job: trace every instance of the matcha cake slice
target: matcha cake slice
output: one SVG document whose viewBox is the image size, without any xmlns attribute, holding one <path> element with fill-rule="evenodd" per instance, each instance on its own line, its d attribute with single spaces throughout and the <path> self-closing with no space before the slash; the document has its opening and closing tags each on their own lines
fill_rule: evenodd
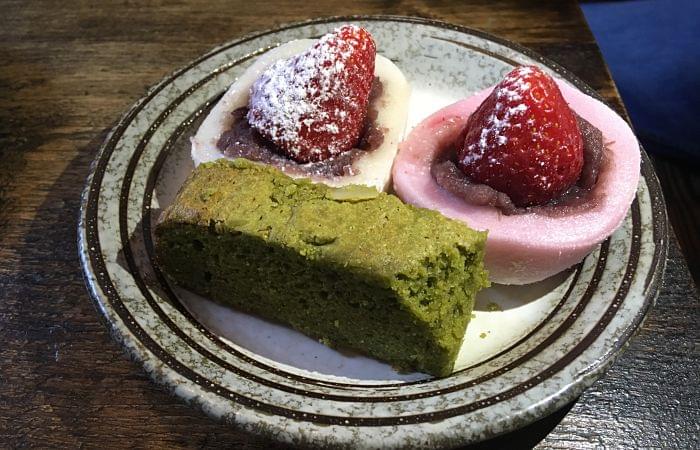
<svg viewBox="0 0 700 450">
<path fill-rule="evenodd" d="M 434 212 L 404 204 L 397 197 L 360 186 L 334 188 L 288 177 L 277 169 L 240 159 L 233 161 L 221 160 L 200 165 L 185 183 L 173 204 L 165 210 L 155 230 L 159 264 L 180 286 L 224 304 L 287 324 L 331 347 L 353 349 L 389 363 L 401 371 L 422 371 L 439 377 L 451 374 L 473 308 L 475 293 L 489 283 L 482 262 L 486 235 Z"/>
</svg>

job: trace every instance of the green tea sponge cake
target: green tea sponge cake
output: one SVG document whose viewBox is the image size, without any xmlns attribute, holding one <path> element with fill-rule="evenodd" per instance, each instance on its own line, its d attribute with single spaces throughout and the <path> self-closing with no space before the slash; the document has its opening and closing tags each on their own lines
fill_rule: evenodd
<svg viewBox="0 0 700 450">
<path fill-rule="evenodd" d="M 439 377 L 451 374 L 472 311 L 475 293 L 489 283 L 482 262 L 486 235 L 432 211 L 403 204 L 398 198 L 361 185 L 334 188 L 287 176 L 275 168 L 237 159 L 202 164 L 194 171 L 171 206 L 165 210 L 155 230 L 159 264 L 180 286 L 238 309 L 284 323 L 335 348 L 352 349 L 387 362 L 399 370 L 425 372 Z"/>
</svg>

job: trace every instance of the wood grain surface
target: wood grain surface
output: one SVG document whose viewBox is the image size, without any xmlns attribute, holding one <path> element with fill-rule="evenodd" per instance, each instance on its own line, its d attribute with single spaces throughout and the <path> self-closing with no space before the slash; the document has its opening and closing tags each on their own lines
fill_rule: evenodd
<svg viewBox="0 0 700 450">
<path fill-rule="evenodd" d="M 282 23 L 332 15 L 365 14 L 394 14 L 427 17 L 482 29 L 531 48 L 566 67 L 596 89 L 620 112 L 624 110 L 595 42 L 575 2 L 497 2 L 333 1 L 323 2 L 168 2 L 144 4 L 130 1 L 86 2 L 3 1 L 0 13 L 0 273 L 0 447 L 205 447 L 276 448 L 280 446 L 215 422 L 149 381 L 139 365 L 128 360 L 108 334 L 84 287 L 77 254 L 76 229 L 81 190 L 92 160 L 103 138 L 119 116 L 153 84 L 172 71 L 216 45 L 249 32 L 270 28 Z M 655 307 L 621 359 L 574 404 L 528 428 L 480 446 L 562 448 L 637 447 L 699 448 L 700 414 L 698 323 L 700 302 L 676 240 L 672 237 L 664 288 Z M 698 194 L 681 190 L 676 196 Z"/>
</svg>

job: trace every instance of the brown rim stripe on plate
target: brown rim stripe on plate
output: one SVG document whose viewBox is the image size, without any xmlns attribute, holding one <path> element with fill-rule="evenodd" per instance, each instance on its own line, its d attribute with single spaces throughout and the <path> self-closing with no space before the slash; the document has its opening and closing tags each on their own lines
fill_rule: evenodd
<svg viewBox="0 0 700 450">
<path fill-rule="evenodd" d="M 655 182 L 647 184 L 650 201 L 650 206 L 652 214 L 652 227 L 653 239 L 655 246 L 651 266 L 656 267 L 661 262 L 663 266 L 660 270 L 652 270 L 648 272 L 645 282 L 644 294 L 646 295 L 650 288 L 652 293 L 658 291 L 662 276 L 664 271 L 668 249 L 667 242 L 668 236 L 666 210 L 664 197 L 657 178 L 653 170 L 652 164 L 645 152 L 642 151 L 642 169 L 645 179 L 653 178 Z M 651 305 L 643 311 L 643 317 Z"/>
<path fill-rule="evenodd" d="M 653 170 L 651 162 L 645 152 L 642 150 L 642 172 L 647 180 L 651 180 L 651 183 L 647 183 L 652 215 L 652 237 L 654 244 L 654 251 L 652 257 L 651 266 L 655 270 L 650 270 L 646 275 L 643 294 L 645 298 L 643 306 L 636 314 L 633 321 L 633 326 L 628 326 L 607 353 L 588 367 L 586 373 L 590 373 L 611 362 L 611 358 L 622 350 L 628 341 L 638 330 L 653 305 L 655 299 L 659 292 L 665 268 L 668 249 L 668 225 L 664 200 L 660 185 Z M 641 227 L 635 229 L 633 226 L 633 238 L 641 239 Z"/>
<path fill-rule="evenodd" d="M 96 226 L 95 217 L 90 214 L 90 210 L 96 211 L 97 197 L 95 194 L 95 186 L 99 187 L 98 180 L 102 177 L 104 169 L 106 165 L 110 151 L 105 148 L 102 156 L 97 162 L 92 182 L 86 189 L 84 193 L 84 205 L 87 204 L 85 212 L 86 217 L 83 223 L 86 235 L 86 239 L 97 245 L 97 247 L 88 245 L 87 249 L 92 266 L 96 266 L 104 270 L 96 272 L 97 281 L 100 282 L 100 286 L 110 299 L 114 297 L 115 293 L 113 287 L 107 287 L 101 282 L 108 281 L 111 286 L 111 281 L 106 273 L 104 265 L 101 265 L 102 261 L 97 258 L 99 246 L 99 241 L 95 242 L 93 238 L 96 236 Z M 392 20 L 428 24 L 469 33 L 480 35 L 464 28 L 438 22 L 407 18 L 359 17 L 353 17 L 348 19 L 371 20 Z M 152 98 L 153 95 L 166 84 L 170 80 L 165 80 L 153 89 L 150 95 L 136 105 L 125 115 L 120 124 L 115 130 L 115 132 L 124 128 L 124 123 L 129 117 L 134 115 L 140 107 Z M 349 20 L 346 18 L 332 18 L 318 21 L 292 25 L 283 29 L 308 25 L 312 23 L 322 23 L 340 20 Z M 613 303 L 606 313 L 610 319 L 618 307 L 619 309 L 619 303 Z M 658 186 L 653 184 L 655 180 L 653 174 L 646 179 L 652 179 L 651 189 L 658 191 Z M 564 72 L 571 81 L 578 85 L 580 81 L 566 72 Z M 638 204 L 633 204 L 633 212 L 636 212 L 638 218 L 639 213 Z M 200 60 L 205 59 L 214 53 L 221 50 L 221 48 L 203 56 Z M 639 244 L 639 232 L 633 238 L 633 243 Z M 579 85 L 578 87 L 586 92 L 591 92 L 590 88 Z M 628 270 L 625 276 L 631 280 L 630 270 L 630 265 L 628 262 Z M 619 290 L 616 298 L 624 298 L 624 292 L 622 295 Z M 637 326 L 641 318 L 640 316 L 636 322 L 632 324 L 632 327 Z M 266 34 L 266 32 L 255 36 L 248 37 L 247 40 Z M 494 39 L 488 35 L 487 38 L 497 42 L 501 41 L 497 38 Z M 665 246 L 666 240 L 661 235 L 661 243 Z M 645 299 L 647 306 L 650 301 L 649 294 Z M 531 51 L 523 51 L 527 55 L 532 56 Z M 100 306 L 100 301 L 95 295 L 94 299 Z M 658 265 L 654 267 L 658 274 L 660 268 Z M 600 333 L 604 327 L 600 327 L 595 329 Z M 244 41 L 246 39 L 230 44 L 231 46 Z M 518 49 L 518 46 L 510 44 L 509 47 Z M 623 286 L 626 294 L 629 285 Z M 650 175 L 650 169 L 645 171 L 645 175 Z M 399 419 L 398 423 L 408 423 L 405 421 Z M 633 220 L 633 226 L 638 226 L 637 222 Z M 659 218 L 660 214 L 655 214 L 655 218 Z M 340 423 L 347 423 L 350 421 L 346 420 Z M 656 291 L 649 293 L 655 295 Z M 585 372 L 590 374 L 590 369 Z M 659 250 L 655 255 L 661 253 Z M 553 65 L 547 62 L 550 67 Z M 655 281 L 659 279 L 655 276 Z M 231 392 L 231 397 L 235 394 Z M 542 61 L 542 58 L 536 58 Z M 600 96 L 593 95 L 597 98 Z M 660 226 L 665 228 L 663 224 Z M 111 137 L 109 142 L 112 142 Z M 210 387 L 206 386 L 207 390 Z M 129 322 L 124 323 L 128 325 Z M 656 213 L 659 211 L 653 211 Z M 638 251 L 637 256 L 638 259 Z"/>
<path fill-rule="evenodd" d="M 149 221 L 148 229 L 150 234 L 141 233 L 149 258 L 149 262 L 153 268 L 157 267 L 155 254 L 150 233 L 151 205 L 152 194 L 144 197 L 149 200 L 142 203 L 142 230 L 144 229 L 143 225 L 145 221 Z M 221 98 L 223 95 L 223 92 L 213 96 L 182 122 L 179 127 L 187 128 L 201 116 L 206 115 Z M 132 177 L 137 163 L 146 144 L 146 133 L 139 141 L 136 150 L 132 156 L 127 171 L 129 177 Z M 180 301 L 175 297 L 166 292 L 170 304 L 175 307 L 177 311 L 187 317 L 191 317 L 190 313 Z M 170 148 L 181 136 L 182 133 L 176 133 L 170 135 L 164 144 Z M 153 164 L 160 167 L 164 164 L 162 163 L 160 153 Z M 128 197 L 130 188 L 125 191 L 124 182 L 122 184 L 122 194 Z M 159 281 L 163 276 L 159 270 L 154 272 Z M 204 332 L 204 327 L 198 323 L 196 327 L 199 331 Z M 132 273 L 137 273 L 136 268 L 130 266 Z M 150 186 L 150 171 L 146 187 Z M 122 210 L 120 205 L 120 218 L 122 214 Z M 196 322 L 193 316 L 191 322 Z M 122 239 L 122 246 L 126 245 Z M 134 159 L 138 152 L 138 158 Z M 157 123 L 156 128 L 161 125 Z"/>
</svg>

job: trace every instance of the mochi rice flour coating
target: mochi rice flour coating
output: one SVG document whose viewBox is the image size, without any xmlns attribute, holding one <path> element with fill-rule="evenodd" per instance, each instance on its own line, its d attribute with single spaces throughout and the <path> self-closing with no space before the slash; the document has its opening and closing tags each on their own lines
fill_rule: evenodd
<svg viewBox="0 0 700 450">
<path fill-rule="evenodd" d="M 598 200 L 596 205 L 560 215 L 546 215 L 533 212 L 506 216 L 497 207 L 470 204 L 440 186 L 431 173 L 431 167 L 443 149 L 453 144 L 463 131 L 469 117 L 490 94 L 494 88 L 487 89 L 434 113 L 415 128 L 401 145 L 393 169 L 394 189 L 403 200 L 418 206 L 437 210 L 448 217 L 463 221 L 472 228 L 489 231 L 485 259 L 491 281 L 506 284 L 524 284 L 538 281 L 555 274 L 579 262 L 621 224 L 634 197 L 639 179 L 640 153 L 636 138 L 624 120 L 604 104 L 583 93 L 560 80 L 555 80 L 565 100 L 573 111 L 601 131 L 607 148 L 605 152 L 606 164 L 591 192 Z"/>
</svg>

